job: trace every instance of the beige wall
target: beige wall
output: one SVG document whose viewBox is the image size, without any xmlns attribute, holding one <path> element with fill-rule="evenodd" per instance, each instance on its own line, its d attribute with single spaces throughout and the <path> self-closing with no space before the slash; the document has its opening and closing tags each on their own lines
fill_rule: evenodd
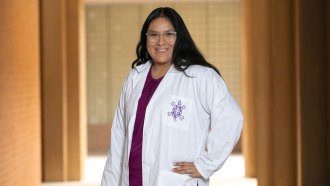
<svg viewBox="0 0 330 186">
<path fill-rule="evenodd" d="M 0 185 L 5 186 L 35 186 L 40 184 L 41 180 L 41 141 L 40 88 L 40 84 L 39 41 L 39 2 L 36 0 L 18 0 L 16 1 L 0 1 L 0 66 L 0 129 L 1 133 L 0 138 Z"/>
<path fill-rule="evenodd" d="M 160 3 L 138 4 L 86 4 L 86 13 L 87 47 L 86 53 L 87 57 L 87 81 L 88 111 L 88 124 L 96 126 L 94 129 L 88 130 L 89 134 L 89 149 L 95 151 L 106 151 L 109 141 L 109 126 L 101 126 L 111 124 L 114 112 L 117 105 L 122 85 L 131 67 L 131 63 L 136 57 L 135 51 L 141 29 L 144 21 L 150 12 L 157 7 L 164 6 L 170 6 L 177 10 L 183 18 L 193 38 L 198 46 L 209 62 L 217 66 L 220 70 L 231 91 L 239 103 L 241 102 L 240 33 L 240 4 L 236 1 L 222 3 L 221 2 L 213 3 L 202 2 L 186 3 Z M 240 150 L 239 144 L 237 150 Z"/>
<path fill-rule="evenodd" d="M 135 50 L 139 37 L 139 33 L 143 23 L 150 11 L 159 6 L 170 6 L 176 9 L 182 16 L 197 45 L 208 60 L 219 68 L 230 89 L 238 101 L 241 102 L 240 53 L 240 7 L 238 2 L 230 3 L 179 3 L 131 5 L 124 4 L 96 5 L 88 4 L 86 7 L 87 50 L 88 106 L 88 123 L 93 124 L 110 124 L 112 121 L 114 110 L 117 104 L 122 84 L 130 69 L 131 63 L 136 57 Z"/>
</svg>

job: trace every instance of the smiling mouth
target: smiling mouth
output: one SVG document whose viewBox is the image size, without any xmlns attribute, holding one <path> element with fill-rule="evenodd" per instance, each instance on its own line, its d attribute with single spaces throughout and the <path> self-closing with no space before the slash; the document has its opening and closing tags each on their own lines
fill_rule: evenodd
<svg viewBox="0 0 330 186">
<path fill-rule="evenodd" d="M 155 50 L 158 52 L 164 52 L 168 50 L 165 48 L 159 48 Z"/>
</svg>

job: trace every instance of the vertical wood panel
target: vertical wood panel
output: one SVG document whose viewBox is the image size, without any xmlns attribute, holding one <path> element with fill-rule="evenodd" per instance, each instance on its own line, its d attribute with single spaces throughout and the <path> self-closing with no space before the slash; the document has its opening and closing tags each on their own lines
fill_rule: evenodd
<svg viewBox="0 0 330 186">
<path fill-rule="evenodd" d="M 300 26 L 300 17 L 301 11 L 300 4 L 300 0 L 294 0 L 294 14 L 295 12 L 294 18 L 295 22 L 294 23 L 294 31 L 295 37 L 294 35 L 295 43 L 295 77 L 296 85 L 295 83 L 296 99 L 295 97 L 296 105 L 296 118 L 297 126 L 296 137 L 297 145 L 296 143 L 297 149 L 296 147 L 297 153 L 296 155 L 297 161 L 296 160 L 297 165 L 297 173 L 296 171 L 297 176 L 296 180 L 298 186 L 301 186 L 302 167 L 301 160 L 301 147 L 302 145 L 299 139 L 301 138 L 301 95 L 300 91 L 301 87 L 300 68 L 300 51 L 301 53 L 300 44 L 300 37 L 301 33 Z"/>
<path fill-rule="evenodd" d="M 257 143 L 256 158 L 258 185 L 263 186 L 271 185 L 275 186 L 294 185 L 304 186 L 313 185 L 329 185 L 329 118 L 329 105 L 327 97 L 329 89 L 329 77 L 328 72 L 329 64 L 327 39 L 329 40 L 326 24 L 326 16 L 329 16 L 325 7 L 329 6 L 327 2 L 322 0 L 314 1 L 303 0 L 289 1 L 270 0 L 266 2 L 252 1 L 244 2 L 246 19 L 245 32 L 246 36 L 245 61 L 244 71 L 248 74 L 244 75 L 252 82 L 243 85 L 254 88 L 255 93 L 248 88 L 243 89 L 249 94 L 254 93 L 255 98 L 246 96 L 246 99 L 250 98 L 254 101 L 245 101 L 244 109 L 255 109 L 255 114 L 247 115 L 248 123 L 254 121 L 256 125 L 256 139 Z M 271 88 L 268 93 L 262 88 Z M 268 165 L 265 159 L 272 163 Z M 269 83 L 268 87 L 262 83 Z M 262 63 L 270 64 L 270 67 Z M 270 120 L 264 120 L 267 116 Z M 250 86 L 252 84 L 257 87 Z"/>
<path fill-rule="evenodd" d="M 77 0 L 68 2 L 64 0 L 52 0 L 48 1 L 42 1 L 41 5 L 42 27 L 41 31 L 42 53 L 42 82 L 43 142 L 43 181 L 55 181 L 78 180 L 82 178 L 86 144 L 86 127 L 84 119 L 85 117 L 84 77 L 83 40 L 83 13 L 82 0 Z"/>
<path fill-rule="evenodd" d="M 330 11 L 324 11 L 326 12 L 326 27 L 327 49 L 327 101 L 328 101 L 327 105 L 328 125 L 327 124 L 328 130 L 328 134 L 330 134 Z M 326 135 L 328 136 L 328 143 L 327 147 L 328 151 L 328 178 L 330 178 L 330 135 Z M 325 10 L 330 10 L 330 1 L 326 1 L 326 3 Z"/>
<path fill-rule="evenodd" d="M 83 56 L 84 52 L 84 36 L 83 1 L 81 0 L 71 0 L 66 2 L 66 40 L 67 54 L 66 58 L 67 62 L 67 77 L 68 117 L 68 146 L 68 180 L 79 180 L 83 178 L 84 162 L 86 154 L 86 119 L 85 104 L 86 100 L 85 96 L 85 72 L 84 67 L 86 64 Z"/>
<path fill-rule="evenodd" d="M 36 0 L 19 0 L 15 1 L 0 1 L 0 16 L 0 106 L 0 186 L 31 186 L 40 185 L 41 179 L 41 144 L 40 86 L 40 60 L 39 31 L 39 2 Z"/>
<path fill-rule="evenodd" d="M 68 164 L 67 157 L 67 114 L 66 63 L 66 45 L 65 10 L 65 0 L 60 0 L 56 1 L 53 0 L 49 1 L 41 1 L 42 31 L 42 94 L 43 140 L 43 181 L 60 181 L 67 180 L 67 168 Z"/>
<path fill-rule="evenodd" d="M 253 163 L 253 158 L 256 157 L 256 169 L 249 169 L 251 174 L 255 170 L 258 180 L 258 185 L 263 186 L 290 186 L 296 184 L 296 165 L 295 161 L 296 155 L 295 147 L 296 143 L 296 124 L 295 85 L 294 36 L 294 30 L 293 23 L 294 19 L 293 4 L 291 1 L 258 1 L 252 0 L 244 2 L 245 28 L 244 27 L 245 36 L 244 43 L 245 47 L 244 56 L 244 78 L 246 78 L 244 85 L 244 91 L 245 95 L 244 104 L 249 104 L 243 106 L 246 118 L 247 125 L 244 133 L 256 138 L 256 147 L 255 156 L 252 151 L 247 151 L 249 159 Z M 253 141 L 244 143 L 253 147 Z"/>
<path fill-rule="evenodd" d="M 256 107 L 254 99 L 255 99 L 255 83 L 253 79 L 255 73 L 253 66 L 249 63 L 252 63 L 252 56 L 251 52 L 252 48 L 252 12 L 251 5 L 252 5 L 250 1 L 242 1 L 241 4 L 241 30 L 242 40 L 241 44 L 242 52 L 241 64 L 242 66 L 241 70 L 242 74 L 242 108 L 244 116 L 244 125 L 242 139 L 242 146 L 245 162 L 245 176 L 250 177 L 257 177 L 256 162 L 256 131 L 255 116 L 256 118 L 255 107 Z"/>
<path fill-rule="evenodd" d="M 251 59 L 247 62 L 254 70 L 247 73 L 252 73 L 252 80 L 254 83 L 254 98 L 255 110 L 256 140 L 256 159 L 258 184 L 261 186 L 265 186 L 272 185 L 273 181 L 273 164 L 272 166 L 273 158 L 273 150 L 271 144 L 273 143 L 272 138 L 272 126 L 271 107 L 272 103 L 271 92 L 273 88 L 270 82 L 272 74 L 271 65 L 272 62 L 271 55 L 272 46 L 270 45 L 271 41 L 271 16 L 270 18 L 271 8 L 270 1 L 258 0 L 260 1 L 249 1 L 252 14 L 251 27 L 251 45 L 249 45 L 251 52 Z"/>
<path fill-rule="evenodd" d="M 272 60 L 272 78 L 270 83 L 272 84 L 272 129 L 273 143 L 271 145 L 273 149 L 273 168 L 274 172 L 272 176 L 273 178 L 273 185 L 278 186 L 291 186 L 296 185 L 296 122 L 295 81 L 294 38 L 294 6 L 293 1 L 283 0 L 274 0 L 271 5 L 272 9 L 271 14 L 272 19 L 271 22 L 272 46 L 272 52 L 271 56 Z"/>
<path fill-rule="evenodd" d="M 327 73 L 326 32 L 326 21 L 325 16 L 328 11 L 324 9 L 326 1 L 320 0 L 311 1 L 305 0 L 301 0 L 300 3 L 300 28 L 301 32 L 300 37 L 300 68 L 299 70 L 301 82 L 300 86 L 301 98 L 301 121 L 300 125 L 301 132 L 299 140 L 300 144 L 301 162 L 301 186 L 318 185 L 329 185 L 330 183 L 328 175 L 329 169 L 327 165 L 328 155 L 327 144 L 329 123 L 327 113 L 327 105 L 325 100 L 327 100 L 327 86 L 330 86 L 327 82 Z"/>
</svg>

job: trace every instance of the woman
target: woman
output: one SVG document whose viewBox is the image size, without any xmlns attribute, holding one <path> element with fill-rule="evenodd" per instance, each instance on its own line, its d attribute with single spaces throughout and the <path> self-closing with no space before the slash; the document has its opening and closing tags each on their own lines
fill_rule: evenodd
<svg viewBox="0 0 330 186">
<path fill-rule="evenodd" d="M 124 84 L 119 104 L 116 111 L 111 132 L 111 142 L 102 180 L 101 186 L 175 186 L 192 185 L 204 186 L 208 185 L 209 179 L 212 174 L 220 169 L 231 152 L 239 138 L 242 127 L 242 115 L 239 107 L 228 91 L 226 86 L 217 69 L 206 61 L 195 45 L 180 15 L 173 9 L 167 7 L 156 9 L 150 13 L 143 26 L 137 48 L 137 58 L 132 65 L 132 70 L 129 74 Z"/>
</svg>

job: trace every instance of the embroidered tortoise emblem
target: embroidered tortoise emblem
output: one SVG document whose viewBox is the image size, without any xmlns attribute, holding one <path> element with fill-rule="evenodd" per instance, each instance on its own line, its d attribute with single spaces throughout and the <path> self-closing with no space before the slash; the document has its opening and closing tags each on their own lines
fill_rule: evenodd
<svg viewBox="0 0 330 186">
<path fill-rule="evenodd" d="M 168 116 L 172 116 L 175 122 L 176 120 L 177 122 L 177 119 L 183 120 L 184 118 L 184 116 L 182 114 L 183 109 L 187 108 L 184 106 L 186 105 L 182 105 L 182 103 L 180 99 L 177 103 L 177 104 L 174 102 L 171 103 L 171 106 L 173 106 L 172 110 L 169 113 L 168 111 Z"/>
</svg>

